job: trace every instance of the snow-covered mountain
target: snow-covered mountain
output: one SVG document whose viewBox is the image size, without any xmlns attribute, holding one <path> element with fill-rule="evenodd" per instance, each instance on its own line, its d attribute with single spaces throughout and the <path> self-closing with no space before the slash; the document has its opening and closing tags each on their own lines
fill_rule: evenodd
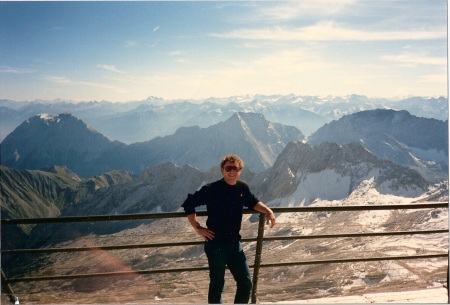
<svg viewBox="0 0 450 305">
<path fill-rule="evenodd" d="M 375 109 L 346 115 L 339 119 L 326 124 L 308 137 L 308 143 L 315 145 L 325 142 L 335 142 L 342 145 L 354 142 L 360 143 L 378 157 L 382 159 L 389 160 L 397 164 L 418 170 L 425 178 L 431 181 L 439 181 L 448 177 L 448 121 L 417 117 L 405 111 L 399 111 L 383 109 Z"/>
</svg>

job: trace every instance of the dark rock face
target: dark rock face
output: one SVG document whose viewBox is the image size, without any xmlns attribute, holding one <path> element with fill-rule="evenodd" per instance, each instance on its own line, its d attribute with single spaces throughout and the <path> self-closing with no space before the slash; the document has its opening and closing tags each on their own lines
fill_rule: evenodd
<svg viewBox="0 0 450 305">
<path fill-rule="evenodd" d="M 82 176 L 89 176 L 89 168 L 94 160 L 100 157 L 105 151 L 110 150 L 116 147 L 123 147 L 124 144 L 112 141 L 99 133 L 86 124 L 69 113 L 65 113 L 55 117 L 48 115 L 39 115 L 32 117 L 24 122 L 5 138 L 1 146 L 2 165 L 18 169 L 29 169 L 33 170 L 54 165 L 64 165 L 73 170 Z"/>
<path fill-rule="evenodd" d="M 314 146 L 322 142 L 331 141 L 341 144 L 347 144 L 353 142 L 358 142 L 362 139 L 369 138 L 377 135 L 386 134 L 391 136 L 410 147 L 415 147 L 426 150 L 429 149 L 435 149 L 439 151 L 444 151 L 448 156 L 448 130 L 446 122 L 434 119 L 430 119 L 422 118 L 411 115 L 406 111 L 400 111 L 380 109 L 363 111 L 347 115 L 336 121 L 324 125 L 308 138 L 308 142 Z"/>
</svg>

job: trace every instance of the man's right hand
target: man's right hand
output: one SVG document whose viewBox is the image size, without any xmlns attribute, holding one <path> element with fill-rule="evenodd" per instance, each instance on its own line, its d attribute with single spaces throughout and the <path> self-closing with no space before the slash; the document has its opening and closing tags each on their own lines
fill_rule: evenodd
<svg viewBox="0 0 450 305">
<path fill-rule="evenodd" d="M 206 228 L 199 226 L 198 226 L 196 230 L 198 235 L 199 235 L 206 241 L 212 240 L 214 237 L 214 232 Z"/>
</svg>

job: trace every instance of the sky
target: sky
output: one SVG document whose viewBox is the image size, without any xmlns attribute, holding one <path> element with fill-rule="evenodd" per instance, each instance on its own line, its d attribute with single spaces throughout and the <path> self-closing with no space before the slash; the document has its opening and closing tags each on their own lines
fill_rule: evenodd
<svg viewBox="0 0 450 305">
<path fill-rule="evenodd" d="M 209 1 L 65 2 L 0 2 L 0 98 L 21 101 L 62 99 L 76 101 L 102 101 L 121 102 L 145 99 L 152 96 L 168 100 L 218 98 L 245 95 L 274 95 L 345 96 L 353 94 L 387 98 L 410 96 L 434 97 L 447 95 L 447 0 L 312 0 L 308 1 Z"/>
</svg>

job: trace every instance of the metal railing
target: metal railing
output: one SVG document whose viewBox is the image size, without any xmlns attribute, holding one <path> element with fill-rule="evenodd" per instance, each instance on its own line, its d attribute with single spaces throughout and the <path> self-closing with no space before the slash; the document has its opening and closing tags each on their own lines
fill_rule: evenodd
<svg viewBox="0 0 450 305">
<path fill-rule="evenodd" d="M 297 235 L 264 237 L 265 215 L 260 213 L 257 237 L 253 238 L 243 238 L 242 242 L 256 242 L 256 250 L 254 264 L 249 266 L 253 269 L 253 286 L 251 296 L 251 303 L 257 303 L 258 278 L 260 269 L 267 267 L 280 267 L 306 265 L 336 263 L 415 259 L 448 258 L 448 253 L 400 256 L 393 256 L 335 259 L 308 261 L 301 261 L 270 263 L 261 263 L 263 241 L 311 239 L 351 237 L 386 236 L 403 235 L 449 233 L 448 229 L 385 232 L 355 233 L 314 235 Z M 131 220 L 142 220 L 186 217 L 185 213 L 178 212 L 170 213 L 152 213 L 113 215 L 79 216 L 48 218 L 20 219 L 2 219 L 1 225 L 12 225 L 81 222 L 97 222 Z M 13 303 L 18 298 L 9 283 L 20 282 L 41 281 L 113 276 L 135 274 L 150 274 L 208 270 L 208 267 L 194 267 L 192 268 L 179 268 L 125 271 L 83 274 L 25 277 L 15 277 L 9 278 L 2 272 L 2 282 Z M 432 203 L 424 203 L 392 205 L 341 206 L 285 208 L 272 208 L 275 214 L 300 212 L 330 212 L 355 211 L 429 209 L 448 208 L 448 202 L 434 202 Z M 9 254 L 67 252 L 74 252 L 98 250 L 112 250 L 183 246 L 204 244 L 204 241 L 188 241 L 182 242 L 119 245 L 105 246 L 77 247 L 55 248 L 23 249 L 1 250 L 2 255 Z M 246 210 L 243 214 L 257 214 L 258 212 L 251 210 Z M 197 216 L 207 216 L 206 211 L 198 211 Z M 448 289 L 448 268 L 447 270 L 447 291 Z M 450 303 L 450 293 L 448 299 Z"/>
</svg>

